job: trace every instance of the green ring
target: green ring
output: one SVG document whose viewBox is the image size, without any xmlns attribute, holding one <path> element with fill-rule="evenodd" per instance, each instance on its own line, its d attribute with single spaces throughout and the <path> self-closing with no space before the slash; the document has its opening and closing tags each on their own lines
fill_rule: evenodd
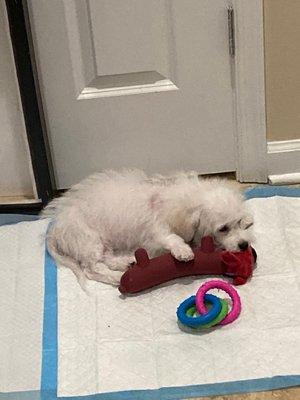
<svg viewBox="0 0 300 400">
<path fill-rule="evenodd" d="M 217 317 L 209 323 L 202 325 L 197 328 L 191 328 L 194 329 L 207 329 L 212 327 L 218 324 L 227 316 L 229 308 L 228 302 L 224 299 L 220 299 L 222 306 L 221 310 Z M 198 313 L 195 305 L 194 305 L 187 310 L 186 315 L 190 317 L 192 317 L 196 314 L 194 313 Z"/>
</svg>

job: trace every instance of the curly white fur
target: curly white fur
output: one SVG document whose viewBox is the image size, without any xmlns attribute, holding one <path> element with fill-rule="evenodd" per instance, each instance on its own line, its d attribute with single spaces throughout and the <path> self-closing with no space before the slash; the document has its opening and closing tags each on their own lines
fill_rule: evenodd
<svg viewBox="0 0 300 400">
<path fill-rule="evenodd" d="M 73 187 L 63 196 L 51 202 L 43 212 L 43 216 L 54 218 L 46 238 L 49 251 L 58 262 L 72 269 L 83 286 L 85 277 L 112 284 L 118 284 L 122 274 L 134 260 L 134 251 L 140 247 L 144 247 L 152 257 L 162 251 L 169 251 L 179 260 L 187 261 L 193 258 L 193 253 L 189 244 L 198 244 L 204 235 L 212 235 L 217 245 L 230 250 L 236 250 L 247 245 L 252 239 L 251 232 L 252 218 L 247 212 L 243 198 L 237 189 L 227 181 L 218 179 L 199 179 L 195 173 L 182 173 L 167 177 L 157 175 L 150 178 L 139 170 L 125 170 L 120 172 L 107 171 L 93 175 Z"/>
</svg>

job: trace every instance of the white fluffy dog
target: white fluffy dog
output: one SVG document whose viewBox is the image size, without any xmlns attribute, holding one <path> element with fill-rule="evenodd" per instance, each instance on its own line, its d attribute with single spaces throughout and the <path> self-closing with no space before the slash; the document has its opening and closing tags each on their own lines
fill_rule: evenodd
<svg viewBox="0 0 300 400">
<path fill-rule="evenodd" d="M 140 247 L 145 248 L 151 257 L 163 251 L 170 251 L 176 259 L 184 261 L 192 260 L 193 254 L 190 245 L 199 243 L 203 235 L 212 235 L 217 246 L 230 250 L 245 250 L 252 239 L 250 226 L 254 223 L 247 211 L 242 196 L 235 187 L 224 180 L 214 179 L 199 179 L 195 173 L 183 173 L 168 177 L 156 176 L 149 178 L 141 171 L 133 170 L 120 172 L 108 171 L 93 175 L 73 187 L 63 196 L 51 202 L 44 211 L 42 215 L 55 217 L 47 235 L 48 249 L 56 261 L 63 265 L 71 268 L 78 278 L 80 283 L 84 284 L 85 277 L 107 283 L 118 284 L 123 273 L 134 260 L 134 251 Z"/>
</svg>

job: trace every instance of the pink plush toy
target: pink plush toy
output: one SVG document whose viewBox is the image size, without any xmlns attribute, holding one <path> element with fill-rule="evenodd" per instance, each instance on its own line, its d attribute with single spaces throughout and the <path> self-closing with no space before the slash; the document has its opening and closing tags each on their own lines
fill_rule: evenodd
<svg viewBox="0 0 300 400">
<path fill-rule="evenodd" d="M 254 249 L 250 247 L 245 251 L 239 252 L 232 252 L 215 249 L 214 243 L 212 237 L 204 237 L 201 242 L 201 246 L 193 249 L 195 256 L 193 260 L 186 262 L 181 262 L 175 259 L 170 253 L 154 258 L 150 260 L 145 249 L 139 249 L 135 252 L 136 264 L 128 269 L 123 275 L 120 282 L 119 291 L 124 294 L 136 293 L 174 279 L 186 276 L 207 275 L 224 275 L 233 277 L 233 285 L 243 285 L 251 276 L 256 260 L 256 253 Z"/>
</svg>

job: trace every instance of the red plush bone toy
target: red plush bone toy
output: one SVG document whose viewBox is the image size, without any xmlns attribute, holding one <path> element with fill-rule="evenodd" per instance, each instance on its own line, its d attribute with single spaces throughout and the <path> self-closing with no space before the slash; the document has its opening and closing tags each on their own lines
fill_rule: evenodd
<svg viewBox="0 0 300 400">
<path fill-rule="evenodd" d="M 145 249 L 138 249 L 135 254 L 137 263 L 123 274 L 119 288 L 120 293 L 136 293 L 152 287 L 180 277 L 197 275 L 225 275 L 233 277 L 233 284 L 238 285 L 243 285 L 252 274 L 253 269 L 256 259 L 256 253 L 254 249 L 250 247 L 246 251 L 240 252 L 232 252 L 220 250 L 216 250 L 213 241 L 212 237 L 206 237 L 202 239 L 201 246 L 193 250 L 195 255 L 194 259 L 188 262 L 181 262 L 175 259 L 170 253 L 154 258 L 150 260 Z"/>
</svg>

